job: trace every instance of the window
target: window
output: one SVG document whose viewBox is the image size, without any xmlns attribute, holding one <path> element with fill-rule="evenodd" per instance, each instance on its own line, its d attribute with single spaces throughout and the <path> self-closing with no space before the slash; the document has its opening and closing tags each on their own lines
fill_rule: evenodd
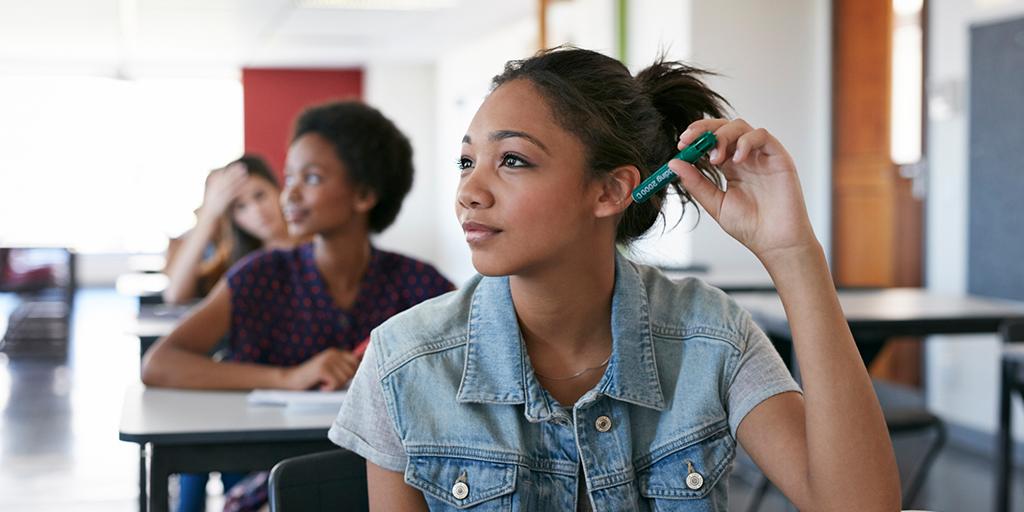
<svg viewBox="0 0 1024 512">
<path fill-rule="evenodd" d="M 923 40 L 921 17 L 923 0 L 894 0 L 892 64 L 891 153 L 893 162 L 899 165 L 907 165 L 917 163 L 922 157 L 922 148 Z"/>
<path fill-rule="evenodd" d="M 205 174 L 239 156 L 243 149 L 243 108 L 241 83 L 236 79 L 148 79 L 128 81 L 108 78 L 47 76 L 43 77 L 0 77 L 0 194 L 0 246 L 68 246 L 83 252 L 156 252 L 164 249 L 167 237 L 187 230 L 194 221 L 193 210 L 201 203 Z"/>
</svg>

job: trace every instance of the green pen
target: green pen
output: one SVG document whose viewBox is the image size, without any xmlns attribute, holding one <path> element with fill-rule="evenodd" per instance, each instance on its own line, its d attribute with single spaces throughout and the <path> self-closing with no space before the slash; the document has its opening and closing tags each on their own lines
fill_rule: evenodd
<svg viewBox="0 0 1024 512">
<path fill-rule="evenodd" d="M 641 183 L 632 193 L 633 200 L 638 203 L 646 201 L 656 193 L 679 177 L 670 169 L 666 163 Z M 673 157 L 692 164 L 702 157 L 717 144 L 717 140 L 712 132 L 707 131 Z"/>
</svg>

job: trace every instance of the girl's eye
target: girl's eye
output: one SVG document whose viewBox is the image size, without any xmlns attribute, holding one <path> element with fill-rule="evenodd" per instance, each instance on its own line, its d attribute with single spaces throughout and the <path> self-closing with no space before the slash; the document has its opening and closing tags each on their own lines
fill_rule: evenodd
<svg viewBox="0 0 1024 512">
<path fill-rule="evenodd" d="M 466 157 L 460 157 L 456 162 L 457 167 L 461 170 L 466 170 L 472 168 L 473 164 L 472 160 Z"/>
<path fill-rule="evenodd" d="M 253 200 L 259 201 L 263 199 L 265 195 L 264 191 L 257 191 L 253 196 Z"/>
<path fill-rule="evenodd" d="M 318 185 L 322 183 L 322 179 L 320 175 L 312 174 L 307 174 L 304 178 L 304 182 L 309 185 Z"/>
<path fill-rule="evenodd" d="M 520 156 L 512 154 L 507 154 L 503 156 L 501 164 L 503 166 L 513 168 L 528 167 L 531 165 Z"/>
<path fill-rule="evenodd" d="M 284 184 L 287 188 L 287 186 L 291 186 L 295 184 L 295 176 L 290 174 L 286 174 L 284 178 Z"/>
</svg>

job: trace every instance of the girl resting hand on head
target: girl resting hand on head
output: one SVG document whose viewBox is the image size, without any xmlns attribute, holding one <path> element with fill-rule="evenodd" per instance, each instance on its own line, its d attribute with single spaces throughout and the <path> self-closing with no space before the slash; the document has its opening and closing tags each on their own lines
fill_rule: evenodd
<svg viewBox="0 0 1024 512">
<path fill-rule="evenodd" d="M 185 234 L 169 243 L 165 271 L 170 281 L 162 293 L 163 301 L 170 304 L 183 304 L 206 296 L 232 265 L 248 254 L 259 249 L 289 248 L 305 240 L 296 239 L 289 234 L 278 199 L 281 189 L 273 172 L 265 161 L 256 155 L 246 154 L 222 168 L 212 171 L 206 180 L 203 204 L 196 210 L 197 221 L 195 226 Z"/>
</svg>

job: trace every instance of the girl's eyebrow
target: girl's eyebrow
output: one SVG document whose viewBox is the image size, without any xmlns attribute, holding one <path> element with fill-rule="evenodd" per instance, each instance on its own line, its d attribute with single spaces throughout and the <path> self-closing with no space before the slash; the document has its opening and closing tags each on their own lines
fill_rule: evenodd
<svg viewBox="0 0 1024 512">
<path fill-rule="evenodd" d="M 522 138 L 537 146 L 546 153 L 550 155 L 550 153 L 545 145 L 536 138 L 525 132 L 512 130 L 500 130 L 491 133 L 488 139 L 493 142 L 510 138 Z M 468 134 L 464 136 L 462 142 L 465 144 L 472 144 L 471 138 Z"/>
</svg>

